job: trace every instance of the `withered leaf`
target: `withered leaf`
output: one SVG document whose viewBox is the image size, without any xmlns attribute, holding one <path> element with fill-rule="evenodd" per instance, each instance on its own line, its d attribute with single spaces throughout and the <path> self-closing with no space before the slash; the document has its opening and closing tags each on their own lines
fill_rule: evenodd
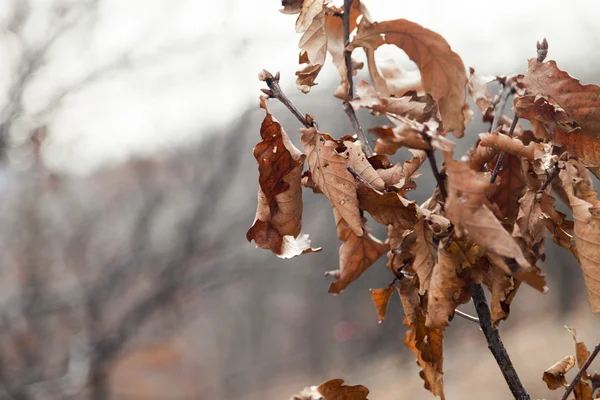
<svg viewBox="0 0 600 400">
<path fill-rule="evenodd" d="M 317 388 L 317 391 L 323 395 L 325 400 L 368 400 L 367 398 L 369 391 L 366 387 L 359 385 L 350 386 L 348 385 L 343 385 L 344 381 L 343 379 L 333 379 L 324 383 Z"/>
<path fill-rule="evenodd" d="M 279 11 L 285 14 L 296 14 L 301 12 L 304 0 L 282 0 L 281 2 L 283 8 Z"/>
<path fill-rule="evenodd" d="M 488 77 L 477 74 L 472 66 L 469 70 L 470 74 L 467 86 L 468 94 L 475 103 L 483 115 L 494 113 L 493 98 L 487 89 L 487 84 L 497 80 L 493 77 Z"/>
<path fill-rule="evenodd" d="M 579 380 L 575 385 L 573 393 L 575 397 L 575 400 L 593 400 L 593 394 L 592 387 L 586 382 L 582 380 Z"/>
<path fill-rule="evenodd" d="M 378 22 L 371 24 L 366 21 L 361 21 L 355 38 L 349 46 L 350 49 L 362 47 L 373 50 L 384 44 L 393 44 L 405 51 L 409 58 L 416 63 L 420 71 L 424 90 L 432 96 L 438 103 L 445 131 L 452 131 L 456 137 L 463 137 L 465 128 L 463 110 L 463 106 L 465 102 L 465 87 L 467 80 L 464 64 L 459 56 L 453 52 L 448 44 L 442 36 L 415 23 L 402 19 L 390 21 Z"/>
<path fill-rule="evenodd" d="M 600 201 L 596 200 L 593 204 L 579 198 L 575 195 L 574 184 L 580 178 L 578 169 L 571 164 L 575 161 L 569 161 L 559 175 L 569 199 L 570 206 L 573 212 L 574 222 L 574 236 L 578 251 L 580 264 L 584 274 L 584 279 L 588 292 L 588 299 L 593 312 L 600 312 Z"/>
<path fill-rule="evenodd" d="M 519 286 L 515 279 L 497 266 L 489 263 L 483 275 L 483 283 L 487 286 L 491 293 L 490 308 L 493 326 L 497 326 L 500 321 L 507 319 L 510 312 L 510 304 Z"/>
<path fill-rule="evenodd" d="M 296 82 L 297 88 L 305 94 L 309 92 L 311 87 L 317 84 L 314 82 L 323 66 L 321 65 L 313 65 L 309 64 L 304 67 L 295 73 L 297 77 Z"/>
<path fill-rule="evenodd" d="M 357 182 L 358 197 L 361 209 L 372 215 L 375 220 L 383 225 L 393 225 L 408 229 L 413 227 L 419 219 L 417 205 L 412 201 L 406 199 L 395 192 L 381 192 L 367 186 L 362 181 Z"/>
<path fill-rule="evenodd" d="M 564 110 L 550 103 L 546 97 L 538 94 L 539 95 L 531 95 L 515 97 L 514 102 L 514 110 L 516 115 L 520 118 L 531 120 L 536 120 L 541 122 L 549 133 L 554 134 L 557 126 L 569 132 L 576 126 Z"/>
<path fill-rule="evenodd" d="M 417 363 L 421 369 L 420 375 L 424 382 L 424 387 L 442 400 L 445 399 L 443 384 L 443 330 L 435 328 L 430 328 L 425 325 L 425 314 L 423 308 L 427 309 L 427 302 L 426 298 L 421 298 L 421 303 L 415 301 L 419 298 L 417 285 L 403 285 L 401 280 L 400 295 L 406 315 L 404 322 L 408 329 L 405 335 L 404 343 L 413 353 L 417 359 Z"/>
<path fill-rule="evenodd" d="M 463 262 L 464 257 L 461 253 L 459 246 L 454 242 L 447 250 L 441 241 L 438 248 L 438 259 L 433 270 L 428 292 L 428 300 L 427 317 L 426 326 L 434 328 L 444 329 L 448 324 L 449 319 L 453 317 L 454 311 L 458 305 L 467 302 L 471 297 L 468 285 L 460 275 L 465 263 L 468 267 L 469 261 Z"/>
<path fill-rule="evenodd" d="M 577 341 L 576 330 L 572 328 L 565 327 L 572 335 L 575 343 L 576 353 L 576 359 L 578 368 L 581 369 L 589 357 L 590 353 L 587 349 L 585 343 Z M 588 375 L 586 371 L 584 378 Z"/>
<path fill-rule="evenodd" d="M 564 376 L 575 364 L 575 360 L 573 356 L 565 356 L 562 360 L 556 363 L 546 370 L 544 372 L 542 380 L 545 382 L 550 390 L 555 390 L 559 388 L 568 385 Z"/>
<path fill-rule="evenodd" d="M 383 243 L 366 231 L 363 236 L 359 236 L 350 228 L 348 223 L 341 217 L 339 212 L 334 207 L 334 214 L 338 236 L 343 242 L 339 250 L 339 269 L 326 272 L 326 276 L 333 276 L 337 281 L 330 284 L 329 293 L 339 294 L 351 283 L 354 281 L 368 268 L 388 250 L 388 245 Z"/>
<path fill-rule="evenodd" d="M 587 131 L 577 130 L 569 132 L 565 132 L 561 128 L 557 128 L 555 134 L 554 139 L 557 144 L 564 146 L 565 150 L 572 156 L 577 157 L 580 162 L 587 167 L 600 167 L 600 140 L 597 131 Z"/>
<path fill-rule="evenodd" d="M 363 236 L 362 223 L 359 211 L 358 202 L 354 178 L 347 168 L 346 159 L 336 151 L 338 144 L 325 138 L 314 128 L 302 129 L 302 145 L 307 156 L 307 162 L 312 180 L 329 200 L 334 208 L 357 236 Z"/>
<path fill-rule="evenodd" d="M 266 105 L 266 98 L 261 98 L 261 106 L 267 111 L 261 127 L 261 136 L 263 140 L 255 147 L 254 154 L 259 166 L 259 182 L 258 205 L 254 225 L 247 231 L 247 239 L 255 242 L 258 247 L 270 250 L 282 258 L 290 258 L 306 252 L 318 251 L 321 249 L 312 249 L 307 235 L 301 235 L 302 197 L 300 182 L 302 169 L 305 156 L 293 145 L 280 125 L 271 115 Z"/>
<path fill-rule="evenodd" d="M 480 146 L 491 147 L 503 151 L 517 157 L 523 157 L 529 160 L 533 160 L 540 157 L 547 152 L 547 147 L 550 145 L 534 142 L 532 142 L 526 145 L 520 140 L 498 132 L 491 133 L 483 133 L 479 134 L 480 142 Z"/>
<path fill-rule="evenodd" d="M 519 158 L 509 154 L 506 154 L 502 161 L 501 169 L 498 175 L 499 180 L 496 190 L 490 195 L 489 199 L 498 206 L 498 210 L 501 217 L 501 221 L 504 226 L 511 227 L 517 217 L 519 210 L 519 200 L 524 193 L 526 186 L 521 167 L 521 161 Z M 497 162 L 497 158 L 490 166 L 490 171 L 495 168 Z"/>
<path fill-rule="evenodd" d="M 484 203 L 487 196 L 493 192 L 494 188 L 489 182 L 488 175 L 474 172 L 465 161 L 454 161 L 450 152 L 444 152 L 447 169 L 449 194 L 446 203 L 446 216 L 455 226 L 458 235 L 465 233 L 474 242 L 491 252 L 501 256 L 514 259 L 523 268 L 528 268 L 529 264 L 523 255 L 519 246 L 494 215 Z"/>
<path fill-rule="evenodd" d="M 379 324 L 384 320 L 386 314 L 389 301 L 392 294 L 395 288 L 391 285 L 387 288 L 375 289 L 370 289 L 371 298 L 375 306 L 377 312 Z"/>
<path fill-rule="evenodd" d="M 348 161 L 348 166 L 352 167 L 357 174 L 359 175 L 374 188 L 378 190 L 384 190 L 385 184 L 383 180 L 370 163 L 362 149 L 362 144 L 359 142 L 344 141 L 343 143 L 347 150 L 341 154 L 346 157 Z"/>
<path fill-rule="evenodd" d="M 539 62 L 533 58 L 528 60 L 528 70 L 524 76 L 519 76 L 518 80 L 526 89 L 528 94 L 545 96 L 550 102 L 559 106 L 565 111 L 571 120 L 576 122 L 585 131 L 597 131 L 600 126 L 600 87 L 596 85 L 583 85 L 576 79 L 558 68 L 555 61 Z"/>
</svg>

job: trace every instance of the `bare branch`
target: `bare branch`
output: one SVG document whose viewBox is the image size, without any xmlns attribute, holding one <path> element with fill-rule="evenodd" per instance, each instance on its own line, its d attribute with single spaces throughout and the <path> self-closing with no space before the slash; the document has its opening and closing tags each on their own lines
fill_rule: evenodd
<svg viewBox="0 0 600 400">
<path fill-rule="evenodd" d="M 478 324 L 480 323 L 480 320 L 477 318 L 468 314 L 457 309 L 455 309 L 455 314 L 465 319 Z"/>
</svg>

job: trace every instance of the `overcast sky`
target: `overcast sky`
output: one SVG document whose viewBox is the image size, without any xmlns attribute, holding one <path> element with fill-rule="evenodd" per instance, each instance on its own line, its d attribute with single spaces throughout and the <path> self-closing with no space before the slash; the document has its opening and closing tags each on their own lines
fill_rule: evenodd
<svg viewBox="0 0 600 400">
<path fill-rule="evenodd" d="M 47 107 L 52 96 L 90 72 L 127 57 L 129 67 L 118 67 L 62 99 L 50 117 L 50 138 L 45 153 L 49 164 L 56 169 L 87 172 L 107 162 L 112 163 L 125 159 L 131 154 L 142 154 L 196 140 L 228 125 L 249 106 L 255 104 L 262 84 L 257 81 L 257 72 L 263 68 L 281 72 L 284 88 L 293 93 L 298 54 L 297 44 L 299 37 L 294 31 L 295 15 L 279 14 L 280 1 L 268 0 L 243 1 L 173 0 L 101 0 L 101 6 L 91 32 L 84 25 L 74 29 L 54 46 L 48 57 L 48 65 L 35 77 L 24 98 L 26 115 L 36 115 Z M 598 51 L 600 2 L 593 0 L 567 3 L 558 0 L 533 2 L 511 0 L 502 2 L 421 0 L 415 1 L 364 0 L 375 20 L 407 18 L 443 35 L 468 66 L 473 66 L 484 74 L 503 74 L 522 71 L 526 68 L 526 59 L 535 55 L 535 41 L 547 36 L 550 46 L 549 58 L 556 59 L 560 67 L 579 77 L 593 77 L 600 58 Z M 28 32 L 30 38 L 43 37 L 51 30 L 45 24 L 53 0 L 34 0 L 35 17 Z M 2 60 L 15 58 L 23 46 L 5 31 L 0 42 Z M 394 58 L 399 65 L 411 68 L 405 56 L 397 50 L 385 48 L 380 58 Z M 322 83 L 337 82 L 334 69 L 328 65 L 317 81 Z M 9 21 L 12 10 L 6 1 L 0 1 L 0 22 Z M 0 67 L 0 81 L 10 79 L 10 67 Z M 32 122 L 25 117 L 22 129 L 27 129 Z M 64 0 L 67 5 L 79 0 Z M 8 101 L 3 94 L 0 102 Z"/>
</svg>

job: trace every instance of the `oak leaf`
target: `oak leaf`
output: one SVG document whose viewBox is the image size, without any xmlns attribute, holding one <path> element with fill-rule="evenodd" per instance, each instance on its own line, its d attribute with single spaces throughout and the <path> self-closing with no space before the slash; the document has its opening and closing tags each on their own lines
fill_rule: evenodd
<svg viewBox="0 0 600 400">
<path fill-rule="evenodd" d="M 475 68 L 469 67 L 469 73 L 470 73 L 467 85 L 468 96 L 475 102 L 478 108 L 484 116 L 492 114 L 494 110 L 493 98 L 487 89 L 487 84 L 496 80 L 496 78 L 481 75 L 475 72 Z"/>
<path fill-rule="evenodd" d="M 538 94 L 539 95 L 528 95 L 514 98 L 514 111 L 516 116 L 533 121 L 537 121 L 541 122 L 548 133 L 553 134 L 556 132 L 557 126 L 569 132 L 575 128 L 575 126 L 565 111 L 561 108 L 550 103 L 546 97 Z"/>
<path fill-rule="evenodd" d="M 572 328 L 565 327 L 572 335 L 575 343 L 576 353 L 576 359 L 578 368 L 581 369 L 589 357 L 590 353 L 587 349 L 585 343 L 577 341 L 576 330 Z M 584 374 L 584 379 L 587 379 L 588 375 L 586 371 Z"/>
<path fill-rule="evenodd" d="M 572 164 L 575 161 L 569 161 L 559 175 L 567 194 L 574 219 L 574 236 L 579 256 L 579 261 L 584 274 L 584 279 L 588 292 L 588 299 L 593 312 L 600 312 L 600 201 L 595 200 L 593 204 L 576 196 L 575 191 L 575 183 L 581 179 L 579 172 Z M 591 197 L 588 192 L 588 200 Z"/>
<path fill-rule="evenodd" d="M 573 356 L 566 356 L 560 361 L 559 361 L 546 370 L 544 371 L 542 380 L 545 382 L 550 390 L 555 390 L 559 388 L 568 385 L 564 376 L 575 364 L 575 360 Z"/>
<path fill-rule="evenodd" d="M 405 335 L 404 342 L 405 346 L 411 350 L 417 359 L 417 363 L 421 369 L 420 375 L 424 382 L 424 387 L 442 400 L 445 399 L 443 384 L 443 330 L 440 329 L 427 327 L 425 323 L 426 318 L 423 309 L 427 307 L 426 298 L 421 298 L 421 303 L 414 302 L 418 296 L 418 289 L 417 285 L 401 286 L 401 299 L 406 299 L 402 302 L 405 309 L 406 316 L 404 322 L 408 329 Z M 405 293 L 406 288 L 413 293 Z M 410 302 L 407 310 L 406 301 Z M 416 277 L 412 279 L 419 280 Z"/>
<path fill-rule="evenodd" d="M 302 137 L 301 136 L 302 145 L 306 154 L 308 167 L 311 174 L 311 179 L 317 187 L 329 200 L 334 208 L 358 237 L 363 235 L 362 222 L 360 215 L 354 178 L 347 168 L 346 159 L 336 151 L 338 144 L 334 141 L 326 138 L 314 128 L 301 129 Z"/>
<path fill-rule="evenodd" d="M 304 0 L 282 0 L 281 2 L 283 8 L 279 11 L 285 14 L 299 14 L 302 9 L 302 7 Z"/>
<path fill-rule="evenodd" d="M 438 123 L 432 119 L 422 124 L 416 121 L 404 117 L 396 116 L 396 127 L 384 126 L 380 126 L 368 130 L 378 137 L 375 147 L 375 153 L 391 154 L 395 154 L 398 149 L 402 147 L 424 150 L 431 150 L 435 148 L 439 148 L 445 150 L 452 150 L 455 144 L 437 132 L 438 127 Z"/>
<path fill-rule="evenodd" d="M 347 164 L 370 185 L 377 190 L 384 190 L 386 184 L 370 163 L 362 149 L 362 145 L 359 141 L 353 142 L 347 141 L 343 141 L 343 144 L 347 149 L 341 154 L 348 159 Z"/>
<path fill-rule="evenodd" d="M 384 319 L 386 314 L 389 301 L 394 289 L 393 285 L 386 288 L 376 289 L 370 289 L 370 295 L 376 309 L 378 317 L 378 322 L 381 323 Z"/>
<path fill-rule="evenodd" d="M 388 250 L 388 246 L 380 241 L 369 233 L 367 228 L 363 225 L 367 230 L 362 236 L 359 236 L 350 228 L 348 223 L 343 219 L 338 211 L 334 207 L 334 214 L 338 236 L 343 242 L 339 250 L 339 269 L 326 272 L 326 276 L 333 276 L 337 281 L 330 284 L 329 293 L 340 294 L 348 285 L 354 281 L 367 269 Z"/>
<path fill-rule="evenodd" d="M 393 225 L 408 229 L 413 227 L 419 221 L 419 216 L 416 203 L 405 198 L 394 192 L 380 192 L 371 187 L 366 186 L 364 183 L 359 181 L 357 187 L 359 202 L 361 209 L 368 212 L 373 218 L 376 221 L 383 225 Z"/>
<path fill-rule="evenodd" d="M 489 181 L 488 175 L 474 172 L 465 161 L 454 161 L 450 152 L 444 152 L 446 162 L 448 178 L 448 198 L 446 202 L 446 216 L 455 226 L 458 235 L 466 233 L 470 239 L 492 253 L 515 260 L 523 268 L 528 268 L 529 264 L 524 257 L 520 248 L 515 241 L 485 204 L 486 197 L 493 193 L 494 187 Z"/>
<path fill-rule="evenodd" d="M 587 167 L 600 167 L 600 134 L 596 132 L 575 130 L 576 131 L 566 132 L 557 127 L 554 139 L 557 144 L 562 145 L 569 155 L 576 157 L 581 163 Z"/>
<path fill-rule="evenodd" d="M 509 136 L 505 134 L 496 132 L 484 133 L 479 134 L 480 142 L 479 142 L 481 146 L 490 147 L 503 151 L 517 157 L 523 157 L 529 160 L 533 160 L 541 157 L 548 152 L 549 144 L 547 144 L 532 142 L 526 145 L 520 140 Z"/>
<path fill-rule="evenodd" d="M 519 210 L 519 200 L 524 193 L 526 186 L 522 171 L 520 158 L 508 154 L 504 156 L 498 175 L 499 180 L 495 192 L 492 193 L 489 198 L 498 208 L 500 219 L 504 226 L 511 228 L 517 217 Z M 490 164 L 490 171 L 496 167 L 497 159 Z"/>
<path fill-rule="evenodd" d="M 463 106 L 465 102 L 465 87 L 467 80 L 464 64 L 459 56 L 453 52 L 448 44 L 442 36 L 415 23 L 402 19 L 397 20 L 371 23 L 364 20 L 359 24 L 357 33 L 353 41 L 349 44 L 349 49 L 360 47 L 373 50 L 384 44 L 391 44 L 395 45 L 404 51 L 412 61 L 416 63 L 420 71 L 424 90 L 428 93 L 438 102 L 445 132 L 452 131 L 456 137 L 463 137 L 465 128 Z"/>
<path fill-rule="evenodd" d="M 367 398 L 369 391 L 365 386 L 359 385 L 350 386 L 348 385 L 343 385 L 344 381 L 343 379 L 333 379 L 320 385 L 316 390 L 323 395 L 325 400 L 368 400 Z"/>
<path fill-rule="evenodd" d="M 303 253 L 321 250 L 311 248 L 307 235 L 301 235 L 302 197 L 300 182 L 305 157 L 291 142 L 282 127 L 272 116 L 267 107 L 265 98 L 261 98 L 261 107 L 265 109 L 266 115 L 261 126 L 261 133 L 262 141 L 257 144 L 254 150 L 254 154 L 259 166 L 259 187 L 257 212 L 253 225 L 247 232 L 248 241 L 254 240 L 258 247 L 270 250 L 282 258 L 290 258 Z"/>
<path fill-rule="evenodd" d="M 510 311 L 510 304 L 515 295 L 519 285 L 512 276 L 508 274 L 496 265 L 490 264 L 486 269 L 483 275 L 483 283 L 487 286 L 491 293 L 490 308 L 493 326 L 497 326 L 499 322 L 508 318 Z"/>
</svg>

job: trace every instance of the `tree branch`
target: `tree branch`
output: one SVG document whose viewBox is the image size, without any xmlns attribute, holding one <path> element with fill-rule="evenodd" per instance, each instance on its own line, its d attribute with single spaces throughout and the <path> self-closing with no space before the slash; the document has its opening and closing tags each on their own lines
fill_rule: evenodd
<svg viewBox="0 0 600 400">
<path fill-rule="evenodd" d="M 494 118 L 489 132 L 494 132 L 497 128 L 499 124 L 500 119 L 503 114 L 506 104 L 508 97 L 513 91 L 513 90 L 510 86 L 506 86 L 500 94 L 499 101 L 495 108 Z"/>
<path fill-rule="evenodd" d="M 478 324 L 480 323 L 479 319 L 468 314 L 457 309 L 455 309 L 455 314 L 465 319 Z"/>
<path fill-rule="evenodd" d="M 583 375 L 600 351 L 600 343 L 598 343 L 578 373 L 570 384 L 567 388 L 566 392 L 564 394 L 561 398 L 561 400 L 567 400 L 569 394 L 573 391 L 575 386 L 581 379 Z"/>
<path fill-rule="evenodd" d="M 281 103 L 285 105 L 300 122 L 307 128 L 313 127 L 313 123 L 307 119 L 287 97 L 282 90 L 279 84 L 280 76 L 279 72 L 277 72 L 274 77 L 269 71 L 264 70 L 263 69 L 259 75 L 259 79 L 266 82 L 270 90 L 264 89 L 260 89 L 270 97 L 278 99 Z"/>
<path fill-rule="evenodd" d="M 347 101 L 343 101 L 343 108 L 350 121 L 357 136 L 361 142 L 363 151 L 368 158 L 374 155 L 367 138 L 360 125 L 353 108 Z M 344 12 L 342 16 L 343 30 L 343 40 L 345 47 L 349 44 L 351 7 L 353 0 L 344 0 Z M 353 97 L 353 75 L 351 53 L 346 47 L 344 51 L 344 57 L 347 75 L 346 77 L 348 81 L 348 97 L 351 101 Z"/>
<path fill-rule="evenodd" d="M 530 400 L 530 396 L 523 386 L 518 375 L 502 342 L 497 329 L 492 326 L 491 316 L 483 288 L 480 284 L 473 284 L 471 287 L 473 301 L 479 318 L 479 324 L 487 340 L 488 346 L 498 365 L 515 399 L 520 400 Z"/>
</svg>

